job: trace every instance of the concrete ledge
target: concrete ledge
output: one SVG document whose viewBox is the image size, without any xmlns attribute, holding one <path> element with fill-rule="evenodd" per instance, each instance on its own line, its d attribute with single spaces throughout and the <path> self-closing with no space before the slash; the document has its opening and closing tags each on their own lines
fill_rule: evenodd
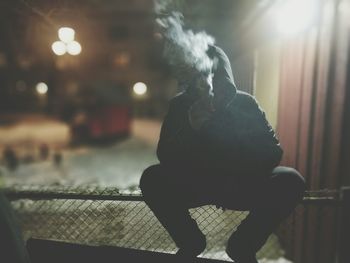
<svg viewBox="0 0 350 263">
<path fill-rule="evenodd" d="M 80 262 L 89 263 L 96 263 L 119 262 L 123 263 L 136 262 L 168 263 L 185 263 L 183 262 L 179 262 L 174 254 L 170 254 L 130 249 L 106 246 L 90 246 L 73 244 L 61 242 L 36 239 L 31 239 L 27 242 L 27 246 L 32 263 L 76 263 Z M 212 259 L 197 258 L 193 263 L 226 263 L 227 261 L 214 260 Z"/>
</svg>

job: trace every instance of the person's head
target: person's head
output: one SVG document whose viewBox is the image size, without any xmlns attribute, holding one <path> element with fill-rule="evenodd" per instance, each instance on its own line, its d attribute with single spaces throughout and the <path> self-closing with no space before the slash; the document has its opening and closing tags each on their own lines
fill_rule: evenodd
<svg viewBox="0 0 350 263">
<path fill-rule="evenodd" d="M 199 73 L 195 76 L 193 86 L 196 91 L 196 96 L 197 94 L 198 98 L 208 97 L 213 95 L 213 87 L 212 83 L 213 77 L 213 75 L 214 74 L 205 72 L 206 73 Z"/>
<path fill-rule="evenodd" d="M 227 86 L 227 84 L 224 79 L 222 79 L 218 77 L 215 78 L 215 73 L 214 75 L 212 87 L 214 97 L 213 100 L 213 104 L 214 108 L 219 109 L 226 106 L 232 99 L 235 93 L 235 91 Z"/>
<path fill-rule="evenodd" d="M 192 99 L 198 99 L 202 97 L 211 96 L 212 94 L 212 84 L 213 74 L 210 72 L 200 72 L 194 68 L 184 64 L 185 65 L 179 65 L 175 67 L 173 73 L 179 84 L 181 86 L 194 98 Z"/>
<path fill-rule="evenodd" d="M 212 84 L 214 97 L 213 102 L 215 108 L 218 109 L 226 106 L 230 102 L 231 102 L 237 91 L 234 81 L 230 64 L 229 60 L 223 50 L 216 46 L 211 46 L 209 50 L 208 49 L 208 54 L 211 58 L 215 60 L 215 66 L 213 72 Z"/>
</svg>

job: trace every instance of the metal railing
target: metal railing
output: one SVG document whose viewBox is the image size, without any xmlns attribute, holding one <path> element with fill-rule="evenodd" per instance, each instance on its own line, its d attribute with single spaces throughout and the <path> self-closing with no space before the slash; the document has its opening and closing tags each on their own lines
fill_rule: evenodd
<svg viewBox="0 0 350 263">
<path fill-rule="evenodd" d="M 121 191 L 115 188 L 84 187 L 32 186 L 13 186 L 4 190 L 10 200 L 22 227 L 23 232 L 26 239 L 33 238 L 67 242 L 77 244 L 94 245 L 98 246 L 105 245 L 159 252 L 175 253 L 177 249 L 172 240 L 145 203 L 139 190 L 131 191 Z M 270 237 L 266 244 L 258 253 L 258 258 L 276 259 L 282 257 L 286 257 L 296 263 L 325 262 L 327 258 L 335 257 L 336 249 L 333 245 L 338 238 L 338 215 L 340 203 L 338 191 L 318 191 L 316 192 L 307 192 L 302 202 L 295 211 Z M 207 249 L 199 256 L 207 258 L 223 260 L 229 260 L 225 252 L 226 241 L 231 234 L 248 213 L 230 210 L 222 211 L 213 206 L 203 206 L 189 210 L 191 214 L 207 238 Z M 322 230 L 326 223 L 327 230 L 323 235 Z M 327 236 L 328 240 L 319 240 Z"/>
</svg>

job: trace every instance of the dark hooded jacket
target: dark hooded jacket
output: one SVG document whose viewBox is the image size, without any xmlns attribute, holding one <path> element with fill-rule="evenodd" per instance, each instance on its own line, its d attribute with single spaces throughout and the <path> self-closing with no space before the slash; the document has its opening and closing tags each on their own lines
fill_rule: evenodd
<svg viewBox="0 0 350 263">
<path fill-rule="evenodd" d="M 176 170 L 185 168 L 207 173 L 217 176 L 224 175 L 239 176 L 250 171 L 254 174 L 264 171 L 269 171 L 279 164 L 283 152 L 274 131 L 268 122 L 263 111 L 259 106 L 254 97 L 244 92 L 237 90 L 233 79 L 230 63 L 224 52 L 216 46 L 212 46 L 208 51 L 208 55 L 217 61 L 217 67 L 214 72 L 213 85 L 222 85 L 231 92 L 228 92 L 232 98 L 226 108 L 216 111 L 211 119 L 205 123 L 199 131 L 192 130 L 188 117 L 188 111 L 195 100 L 191 86 L 171 100 L 169 109 L 162 126 L 157 150 L 157 154 L 160 164 Z"/>
</svg>

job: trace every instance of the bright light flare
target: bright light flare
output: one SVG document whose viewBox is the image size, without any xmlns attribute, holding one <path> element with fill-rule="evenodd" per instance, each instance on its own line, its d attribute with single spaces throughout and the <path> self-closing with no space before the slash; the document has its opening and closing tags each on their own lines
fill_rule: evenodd
<svg viewBox="0 0 350 263">
<path fill-rule="evenodd" d="M 81 52 L 82 48 L 79 42 L 75 41 L 73 41 L 67 44 L 67 52 L 71 55 L 79 55 Z"/>
<path fill-rule="evenodd" d="M 65 43 L 61 41 L 57 41 L 52 44 L 52 49 L 55 54 L 59 56 L 60 56 L 64 55 L 67 51 L 67 48 Z"/>
<path fill-rule="evenodd" d="M 133 89 L 133 90 L 135 94 L 140 96 L 144 95 L 147 91 L 147 87 L 145 83 L 141 82 L 138 82 L 134 84 Z"/>
<path fill-rule="evenodd" d="M 75 30 L 69 27 L 63 27 L 58 30 L 58 36 L 61 41 L 67 44 L 73 41 L 74 41 L 75 35 Z"/>
<path fill-rule="evenodd" d="M 295 35 L 305 30 L 313 24 L 315 20 L 318 6 L 317 4 L 317 0 L 289 0 L 285 1 L 282 1 L 275 11 L 276 15 L 277 25 L 279 32 L 287 36 Z"/>
<path fill-rule="evenodd" d="M 39 82 L 36 86 L 36 91 L 41 95 L 43 95 L 47 93 L 48 89 L 48 88 L 47 84 L 43 82 Z"/>
</svg>

